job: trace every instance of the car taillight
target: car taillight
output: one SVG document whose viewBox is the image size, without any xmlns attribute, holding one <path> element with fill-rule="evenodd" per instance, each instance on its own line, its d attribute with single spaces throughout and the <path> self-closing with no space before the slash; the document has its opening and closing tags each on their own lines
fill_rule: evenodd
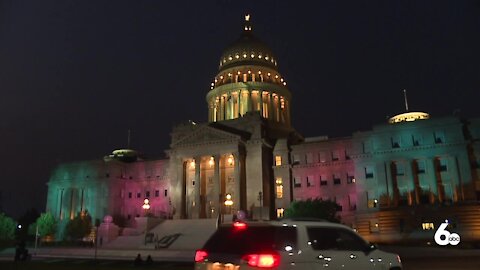
<svg viewBox="0 0 480 270">
<path fill-rule="evenodd" d="M 208 257 L 208 253 L 206 251 L 202 250 L 197 250 L 195 254 L 195 262 L 202 262 Z"/>
<path fill-rule="evenodd" d="M 242 260 L 246 261 L 249 266 L 257 267 L 262 268 L 270 268 L 278 266 L 280 263 L 280 255 L 275 253 L 262 253 L 260 254 L 249 254 L 242 257 Z"/>
<path fill-rule="evenodd" d="M 247 228 L 247 224 L 243 222 L 242 222 L 237 221 L 233 223 L 233 225 L 234 229 L 238 230 L 242 230 Z"/>
</svg>

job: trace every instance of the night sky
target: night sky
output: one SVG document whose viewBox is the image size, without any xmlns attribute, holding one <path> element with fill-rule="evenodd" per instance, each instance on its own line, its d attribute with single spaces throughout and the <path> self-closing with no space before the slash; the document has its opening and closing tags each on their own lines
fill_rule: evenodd
<svg viewBox="0 0 480 270">
<path fill-rule="evenodd" d="M 245 12 L 251 13 L 254 33 L 269 45 L 277 56 L 280 70 L 286 79 L 292 95 L 292 124 L 304 136 L 347 136 L 358 130 L 365 130 L 404 110 L 402 89 L 407 89 L 410 109 L 429 112 L 434 117 L 449 116 L 456 110 L 466 117 L 480 117 L 480 1 L 404 1 L 341 0 L 319 1 L 220 1 L 113 0 L 109 1 L 29 0 L 0 0 L 0 150 L 0 176 L 1 204 L 5 213 L 17 217 L 33 206 L 44 212 L 48 178 L 57 163 L 101 158 L 115 149 L 127 146 L 127 129 L 132 129 L 132 147 L 152 158 L 163 157 L 170 141 L 169 134 L 173 125 L 189 120 L 205 122 L 208 116 L 205 96 L 217 71 L 219 59 L 223 49 L 240 36 Z"/>
</svg>

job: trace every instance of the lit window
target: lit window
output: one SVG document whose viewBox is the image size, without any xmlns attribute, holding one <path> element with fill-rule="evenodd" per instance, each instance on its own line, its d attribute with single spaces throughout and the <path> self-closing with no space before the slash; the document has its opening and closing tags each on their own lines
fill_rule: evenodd
<svg viewBox="0 0 480 270">
<path fill-rule="evenodd" d="M 277 208 L 277 218 L 282 218 L 284 215 L 284 208 Z"/>
<path fill-rule="evenodd" d="M 434 230 L 435 228 L 434 224 L 431 222 L 423 222 L 422 225 L 422 229 L 425 230 Z"/>
<path fill-rule="evenodd" d="M 275 156 L 275 166 L 281 166 L 282 164 L 282 157 L 280 155 L 276 155 L 278 156 Z"/>
<path fill-rule="evenodd" d="M 283 198 L 283 182 L 282 178 L 278 177 L 277 179 L 276 177 L 276 198 L 281 199 L 279 198 Z"/>
</svg>

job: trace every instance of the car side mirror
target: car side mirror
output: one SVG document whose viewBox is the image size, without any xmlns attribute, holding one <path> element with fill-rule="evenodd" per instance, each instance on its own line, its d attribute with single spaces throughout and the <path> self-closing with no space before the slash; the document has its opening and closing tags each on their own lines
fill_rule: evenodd
<svg viewBox="0 0 480 270">
<path fill-rule="evenodd" d="M 371 243 L 370 242 L 366 248 L 365 252 L 367 255 L 371 252 L 379 248 L 378 247 L 376 244 Z"/>
</svg>

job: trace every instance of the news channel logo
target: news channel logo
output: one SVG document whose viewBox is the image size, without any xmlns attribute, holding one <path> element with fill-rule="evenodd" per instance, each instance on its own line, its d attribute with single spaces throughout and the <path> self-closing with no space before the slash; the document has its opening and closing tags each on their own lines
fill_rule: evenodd
<svg viewBox="0 0 480 270">
<path fill-rule="evenodd" d="M 449 224 L 448 220 L 445 220 L 445 222 L 441 224 L 435 233 L 434 238 L 435 242 L 439 245 L 442 246 L 451 245 L 455 246 L 459 244 L 461 240 L 460 236 L 457 233 L 446 230 Z"/>
</svg>

